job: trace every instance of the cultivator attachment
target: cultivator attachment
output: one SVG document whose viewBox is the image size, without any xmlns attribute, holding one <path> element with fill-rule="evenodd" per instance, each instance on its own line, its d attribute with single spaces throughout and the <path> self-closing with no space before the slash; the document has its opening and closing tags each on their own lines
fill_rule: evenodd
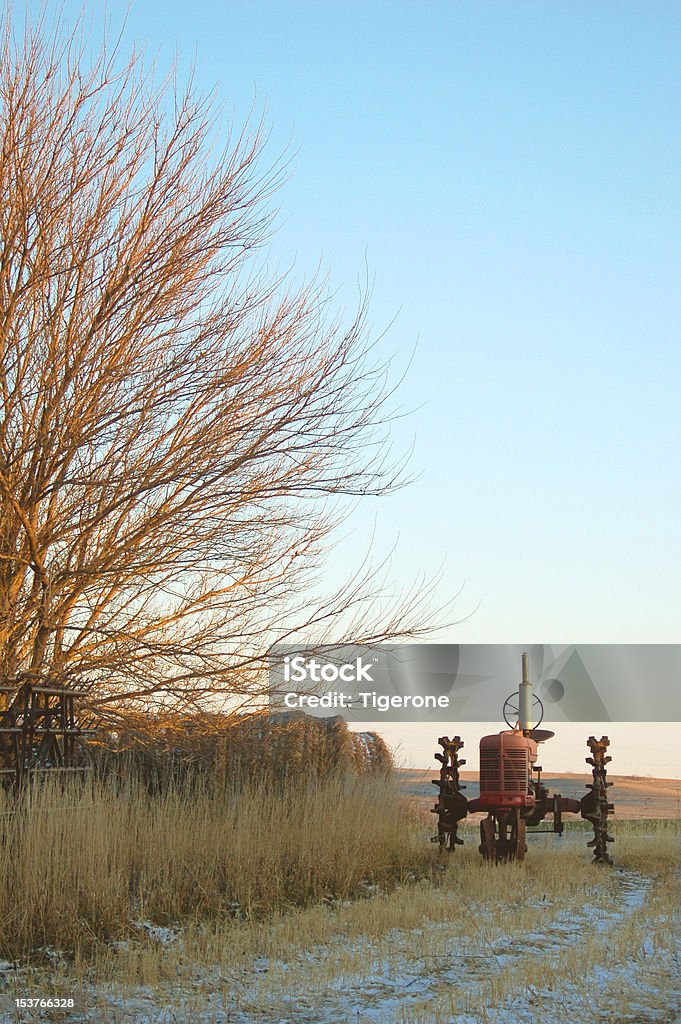
<svg viewBox="0 0 681 1024">
<path fill-rule="evenodd" d="M 605 754 L 610 742 L 608 737 L 602 737 L 599 741 L 592 736 L 588 741 L 592 756 L 586 758 L 586 762 L 592 766 L 593 782 L 586 787 L 591 791 L 580 801 L 580 812 L 583 818 L 591 822 L 594 832 L 594 837 L 587 846 L 594 849 L 594 860 L 600 863 L 613 864 L 608 852 L 607 844 L 615 840 L 608 833 L 608 813 L 614 809 L 614 805 L 608 802 L 607 789 L 613 784 L 608 782 L 606 765 L 613 759 Z"/>
<path fill-rule="evenodd" d="M 466 763 L 465 759 L 459 759 L 458 752 L 464 744 L 458 735 L 451 740 L 446 736 L 438 739 L 439 745 L 443 748 L 443 752 L 434 755 L 441 765 L 439 778 L 431 780 L 433 785 L 439 786 L 438 800 L 431 812 L 438 814 L 438 833 L 430 841 L 439 843 L 440 849 L 453 851 L 457 845 L 463 845 L 463 840 L 457 836 L 458 821 L 468 815 L 468 802 L 462 791 L 465 787 L 459 780 L 459 768 Z"/>
</svg>

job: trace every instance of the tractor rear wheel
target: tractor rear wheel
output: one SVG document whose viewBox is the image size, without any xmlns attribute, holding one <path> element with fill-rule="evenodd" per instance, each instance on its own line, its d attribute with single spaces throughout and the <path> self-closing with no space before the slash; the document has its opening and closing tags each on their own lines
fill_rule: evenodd
<svg viewBox="0 0 681 1024">
<path fill-rule="evenodd" d="M 526 823 L 524 819 L 519 818 L 517 826 L 517 842 L 515 858 L 517 861 L 522 862 L 527 851 L 526 832 Z"/>
<path fill-rule="evenodd" d="M 480 822 L 480 826 L 481 842 L 479 850 L 485 860 L 496 860 L 495 820 L 491 814 Z"/>
</svg>

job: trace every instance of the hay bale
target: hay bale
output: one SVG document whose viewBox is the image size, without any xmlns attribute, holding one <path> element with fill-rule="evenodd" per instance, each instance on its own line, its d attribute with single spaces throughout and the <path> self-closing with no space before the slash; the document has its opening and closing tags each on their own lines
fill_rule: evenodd
<svg viewBox="0 0 681 1024">
<path fill-rule="evenodd" d="M 394 766 L 393 757 L 387 745 L 380 735 L 374 732 L 349 732 L 353 746 L 353 763 L 356 774 L 363 774 L 389 772 Z"/>
<path fill-rule="evenodd" d="M 247 715 L 206 715 L 149 717 L 129 716 L 126 727 L 119 730 L 114 740 L 100 744 L 98 759 L 103 769 L 120 775 L 137 774 L 155 791 L 171 781 L 191 775 L 205 776 L 223 787 L 229 780 L 265 779 L 275 781 L 294 778 L 323 778 L 340 771 L 359 775 L 390 770 L 394 763 L 385 742 L 375 733 L 352 733 L 342 717 L 318 719 L 298 711 L 270 714 L 267 710 Z"/>
<path fill-rule="evenodd" d="M 375 733 L 352 733 L 341 716 L 321 720 L 297 711 L 270 715 L 265 712 L 233 719 L 222 736 L 216 752 L 216 769 L 221 778 L 263 775 L 275 779 L 304 776 L 321 778 L 338 771 L 359 774 L 389 770 L 392 766 L 392 758 L 384 741 Z"/>
</svg>

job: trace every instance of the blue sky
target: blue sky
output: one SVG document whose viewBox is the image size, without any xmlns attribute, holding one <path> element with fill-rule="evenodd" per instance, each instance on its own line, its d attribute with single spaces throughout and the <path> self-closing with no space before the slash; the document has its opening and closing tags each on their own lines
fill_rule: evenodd
<svg viewBox="0 0 681 1024">
<path fill-rule="evenodd" d="M 295 3 L 133 2 L 125 32 L 164 68 L 177 52 L 183 69 L 195 60 L 199 87 L 217 90 L 237 119 L 266 108 L 272 160 L 287 150 L 291 177 L 280 194 L 281 218 L 270 249 L 273 264 L 294 265 L 294 277 L 327 270 L 338 306 L 351 314 L 366 261 L 373 283 L 371 318 L 377 334 L 395 319 L 380 348 L 403 365 L 418 344 L 403 393 L 404 405 L 418 410 L 395 429 L 397 446 L 416 440 L 412 468 L 421 478 L 401 495 L 365 506 L 329 572 L 335 578 L 350 557 L 360 558 L 377 517 L 377 555 L 398 543 L 393 575 L 406 584 L 420 568 L 435 572 L 444 560 L 443 598 L 465 587 L 456 612 L 475 616 L 441 639 L 516 642 L 520 635 L 548 642 L 672 642 L 678 639 L 680 544 L 678 463 L 681 299 L 677 282 L 681 261 L 681 7 L 671 3 Z M 109 2 L 112 24 L 120 24 L 127 4 Z"/>
<path fill-rule="evenodd" d="M 177 51 L 183 68 L 195 59 L 198 85 L 208 91 L 214 84 L 237 118 L 266 109 L 272 159 L 288 150 L 291 176 L 280 195 L 281 224 L 272 241 L 271 258 L 302 278 L 322 263 L 341 309 L 353 311 L 366 260 L 373 283 L 371 319 L 378 333 L 395 320 L 379 346 L 403 365 L 418 342 L 404 390 L 404 404 L 417 410 L 395 430 L 397 445 L 415 444 L 412 469 L 421 476 L 408 490 L 379 502 L 368 501 L 329 563 L 329 579 L 339 579 L 349 560 L 360 558 L 376 521 L 377 557 L 397 543 L 392 575 L 405 586 L 418 570 L 436 571 L 443 562 L 442 600 L 465 586 L 454 611 L 470 620 L 439 635 L 454 642 L 678 642 L 681 553 L 679 458 L 681 203 L 681 5 L 669 2 L 344 3 L 132 1 L 125 32 L 165 67 Z M 119 24 L 128 4 L 109 0 L 112 23 Z"/>
</svg>

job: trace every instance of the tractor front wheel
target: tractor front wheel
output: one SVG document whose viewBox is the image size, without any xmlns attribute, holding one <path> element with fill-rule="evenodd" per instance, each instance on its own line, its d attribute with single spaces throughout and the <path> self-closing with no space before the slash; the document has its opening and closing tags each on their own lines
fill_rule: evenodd
<svg viewBox="0 0 681 1024">
<path fill-rule="evenodd" d="M 510 812 L 504 812 L 498 816 L 491 813 L 480 822 L 480 830 L 481 840 L 479 851 L 485 860 L 497 862 L 512 860 L 523 861 L 527 851 L 526 830 L 526 823 L 520 814 L 520 809 Z"/>
</svg>

